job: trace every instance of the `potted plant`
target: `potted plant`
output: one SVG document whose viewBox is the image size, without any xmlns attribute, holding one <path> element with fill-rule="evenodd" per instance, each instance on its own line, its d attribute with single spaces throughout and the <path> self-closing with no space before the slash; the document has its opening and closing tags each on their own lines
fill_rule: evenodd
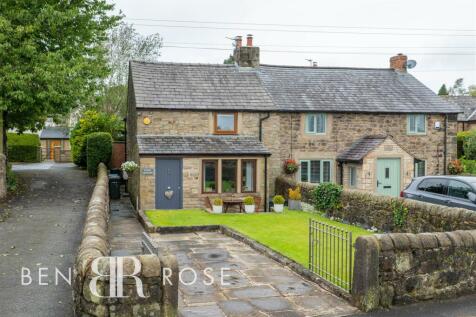
<svg viewBox="0 0 476 317">
<path fill-rule="evenodd" d="M 213 213 L 222 213 L 223 211 L 223 200 L 220 198 L 215 198 L 213 202 L 213 204 L 212 209 Z"/>
<path fill-rule="evenodd" d="M 274 211 L 279 213 L 282 212 L 283 212 L 285 199 L 284 198 L 284 197 L 280 195 L 275 195 L 277 196 L 274 196 L 272 200 L 273 200 L 273 205 Z"/>
<path fill-rule="evenodd" d="M 285 160 L 283 168 L 284 168 L 284 172 L 287 174 L 293 174 L 297 172 L 299 168 L 299 164 L 293 159 L 288 159 L 286 160 Z"/>
<path fill-rule="evenodd" d="M 123 179 L 126 180 L 128 179 L 129 174 L 133 173 L 138 167 L 138 164 L 133 161 L 127 161 L 121 164 L 121 169 L 123 173 Z"/>
<path fill-rule="evenodd" d="M 288 197 L 289 197 L 288 201 L 288 205 L 289 209 L 294 210 L 300 210 L 302 209 L 301 202 L 302 195 L 301 194 L 301 190 L 299 186 L 294 189 L 290 188 L 288 190 Z"/>
<path fill-rule="evenodd" d="M 252 196 L 248 196 L 243 199 L 243 201 L 246 214 L 247 213 L 254 213 L 255 211 L 255 202 L 253 197 Z"/>
</svg>

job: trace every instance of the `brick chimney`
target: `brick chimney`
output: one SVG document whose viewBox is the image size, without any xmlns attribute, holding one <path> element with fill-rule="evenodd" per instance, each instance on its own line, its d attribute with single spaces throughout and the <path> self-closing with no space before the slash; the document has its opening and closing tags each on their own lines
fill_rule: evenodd
<svg viewBox="0 0 476 317">
<path fill-rule="evenodd" d="M 406 72 L 407 68 L 407 56 L 401 53 L 398 54 L 390 58 L 390 68 L 391 68 L 397 71 Z"/>
<path fill-rule="evenodd" d="M 243 67 L 259 67 L 259 58 L 260 52 L 259 47 L 253 46 L 253 36 L 248 33 L 247 38 L 246 46 L 242 46 L 242 36 L 235 36 L 235 42 L 234 59 L 238 66 Z"/>
</svg>

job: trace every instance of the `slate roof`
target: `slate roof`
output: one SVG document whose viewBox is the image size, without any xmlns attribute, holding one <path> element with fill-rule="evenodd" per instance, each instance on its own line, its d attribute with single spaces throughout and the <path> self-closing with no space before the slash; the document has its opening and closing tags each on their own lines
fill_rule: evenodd
<svg viewBox="0 0 476 317">
<path fill-rule="evenodd" d="M 216 136 L 212 135 L 202 136 L 186 136 L 152 135 L 138 135 L 137 139 L 139 150 L 139 154 L 164 155 L 269 155 L 271 154 L 265 146 L 257 139 L 253 137 L 235 136 Z"/>
<path fill-rule="evenodd" d="M 458 121 L 476 121 L 476 97 L 470 96 L 443 96 L 443 99 L 451 102 L 455 104 L 459 107 L 462 112 L 458 114 Z"/>
<path fill-rule="evenodd" d="M 41 131 L 40 135 L 40 139 L 69 139 L 69 132 L 70 134 L 69 128 L 63 127 L 46 127 Z"/>
<path fill-rule="evenodd" d="M 137 108 L 150 108 L 204 110 L 268 111 L 299 112 L 315 111 L 338 112 L 415 113 L 460 113 L 459 107 L 439 97 L 410 74 L 389 69 L 309 67 L 261 65 L 256 68 L 248 68 L 229 65 L 134 62 L 130 64 L 132 82 L 135 94 Z"/>
<path fill-rule="evenodd" d="M 388 136 L 365 136 L 357 141 L 350 147 L 346 150 L 337 156 L 337 161 L 348 162 L 361 162 L 364 157 L 371 151 L 381 144 Z"/>
</svg>

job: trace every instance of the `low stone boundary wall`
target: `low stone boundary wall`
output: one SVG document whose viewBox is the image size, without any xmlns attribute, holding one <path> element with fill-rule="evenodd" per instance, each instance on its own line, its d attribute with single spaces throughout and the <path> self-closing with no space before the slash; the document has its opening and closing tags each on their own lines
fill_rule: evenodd
<svg viewBox="0 0 476 317">
<path fill-rule="evenodd" d="M 361 236 L 356 239 L 355 248 L 352 296 L 354 304 L 364 312 L 380 307 L 388 307 L 394 304 L 403 304 L 432 299 L 449 298 L 476 291 L 476 229 L 476 213 L 466 209 L 452 208 L 406 199 L 383 196 L 367 192 L 346 190 L 342 192 L 341 202 L 342 206 L 334 210 L 327 211 L 328 215 L 338 217 L 351 223 L 358 223 L 368 227 L 373 226 L 381 230 L 395 233 Z M 312 191 L 316 185 L 302 184 L 281 176 L 276 182 L 276 190 L 278 194 L 287 194 L 287 188 L 301 186 L 303 200 L 312 203 Z M 409 210 L 403 225 L 397 228 L 394 223 L 394 203 L 400 204 Z"/>
<path fill-rule="evenodd" d="M 463 231 L 426 233 L 417 234 L 399 233 L 385 234 L 359 237 L 356 242 L 355 247 L 354 279 L 352 292 L 354 304 L 362 310 L 367 311 L 380 307 L 388 307 L 394 304 L 405 304 L 424 300 L 456 297 L 464 294 L 476 292 L 476 230 Z"/>
<path fill-rule="evenodd" d="M 162 317 L 177 316 L 178 296 L 178 269 L 177 262 L 174 256 L 166 256 L 160 258 L 156 255 L 146 255 L 119 257 L 110 257 L 110 252 L 108 240 L 109 202 L 107 167 L 101 163 L 98 168 L 97 181 L 89 204 L 81 243 L 76 258 L 73 276 L 73 292 L 75 316 L 85 317 L 90 316 L 106 317 L 119 316 L 158 316 Z M 115 291 L 114 287 L 110 288 L 111 276 L 111 266 L 123 262 L 123 294 L 127 297 L 120 298 L 111 295 L 110 290 Z M 133 276 L 137 276 L 142 284 L 142 288 L 144 297 L 139 296 L 137 289 L 137 281 L 132 277 L 125 277 L 134 273 L 136 269 L 139 272 Z M 163 281 L 163 268 L 168 268 L 172 273 L 171 281 L 173 285 Z M 96 286 L 96 292 L 93 292 L 90 286 L 91 280 Z"/>
<path fill-rule="evenodd" d="M 412 200 L 379 195 L 363 191 L 345 190 L 342 194 L 342 207 L 335 210 L 325 211 L 330 216 L 338 217 L 351 223 L 358 223 L 370 227 L 375 227 L 382 231 L 391 232 L 410 232 L 414 233 L 429 232 L 438 232 L 460 230 L 467 230 L 476 229 L 476 212 L 461 208 L 453 208 Z M 276 181 L 276 190 L 277 194 L 287 195 L 287 189 L 291 187 L 301 186 L 303 201 L 310 203 L 313 201 L 312 192 L 316 185 L 305 184 L 296 182 L 288 178 L 280 177 Z M 401 203 L 404 207 L 408 208 L 408 214 L 404 225 L 400 227 L 395 227 L 393 216 L 393 203 L 396 201 Z"/>
</svg>

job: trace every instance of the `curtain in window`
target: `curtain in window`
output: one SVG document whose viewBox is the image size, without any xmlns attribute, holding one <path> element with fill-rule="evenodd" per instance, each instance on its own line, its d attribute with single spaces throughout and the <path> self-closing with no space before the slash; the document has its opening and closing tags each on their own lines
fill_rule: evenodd
<svg viewBox="0 0 476 317">
<path fill-rule="evenodd" d="M 242 161 L 242 192 L 252 192 L 256 189 L 254 189 L 255 184 L 254 183 L 254 165 L 255 165 L 253 161 Z"/>
</svg>

